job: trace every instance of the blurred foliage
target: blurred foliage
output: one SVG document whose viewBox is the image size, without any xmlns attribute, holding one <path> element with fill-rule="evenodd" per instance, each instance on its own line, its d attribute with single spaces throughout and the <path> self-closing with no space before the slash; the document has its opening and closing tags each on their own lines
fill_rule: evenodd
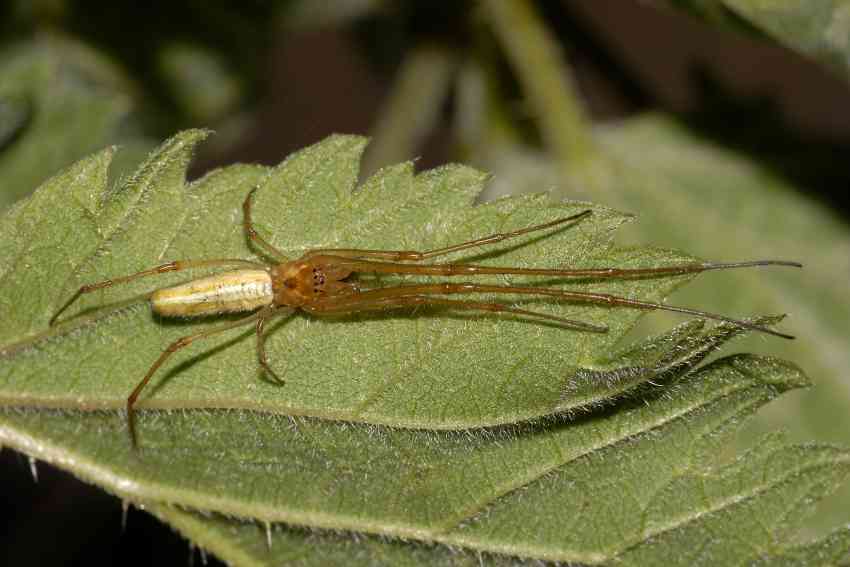
<svg viewBox="0 0 850 567">
<path fill-rule="evenodd" d="M 746 31 L 764 34 L 781 44 L 820 62 L 845 79 L 850 79 L 850 4 L 844 0 L 668 0 L 671 4 L 703 17 L 712 22 Z"/>
<path fill-rule="evenodd" d="M 102 53 L 130 75 L 135 83 L 134 102 L 142 107 L 147 133 L 161 137 L 200 119 L 218 127 L 240 109 L 255 103 L 266 58 L 259 54 L 267 54 L 278 23 L 278 12 L 285 2 L 243 2 L 239 3 L 191 1 L 183 2 L 91 2 L 76 0 L 13 0 L 0 7 L 0 32 L 4 44 L 28 40 L 33 37 L 59 35 L 71 36 Z"/>
<path fill-rule="evenodd" d="M 150 148 L 134 125 L 135 118 L 130 114 L 131 104 L 130 87 L 124 79 L 121 72 L 96 52 L 80 44 L 61 38 L 55 38 L 14 45 L 0 51 L 0 147 L 0 177 L 3 181 L 0 193 L 0 209 L 30 192 L 43 180 L 82 156 L 115 142 L 128 141 L 132 149 L 124 159 L 132 160 L 137 151 L 145 152 Z"/>
</svg>

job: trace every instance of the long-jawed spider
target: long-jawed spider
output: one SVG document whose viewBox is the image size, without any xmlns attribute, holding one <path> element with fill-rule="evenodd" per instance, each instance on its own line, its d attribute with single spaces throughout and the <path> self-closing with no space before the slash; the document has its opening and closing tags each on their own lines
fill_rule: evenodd
<svg viewBox="0 0 850 567">
<path fill-rule="evenodd" d="M 427 261 L 452 253 L 488 245 L 582 220 L 593 213 L 588 210 L 549 222 L 505 233 L 500 233 L 426 252 L 353 249 L 310 249 L 297 260 L 289 260 L 254 229 L 251 212 L 256 186 L 243 202 L 243 225 L 247 237 L 262 253 L 278 263 L 268 264 L 240 259 L 219 259 L 174 261 L 130 275 L 82 286 L 50 319 L 51 327 L 80 296 L 104 288 L 159 274 L 193 268 L 230 267 L 239 268 L 155 291 L 149 297 L 152 309 L 163 317 L 188 317 L 254 311 L 249 316 L 180 338 L 169 345 L 154 362 L 129 396 L 126 403 L 128 428 L 132 446 L 137 447 L 134 407 L 141 392 L 155 373 L 171 355 L 197 341 L 240 326 L 255 324 L 259 365 L 279 384 L 285 383 L 270 366 L 266 355 L 264 328 L 272 318 L 300 310 L 314 316 L 337 316 L 364 312 L 389 310 L 427 305 L 451 309 L 513 314 L 550 321 L 575 330 L 602 333 L 607 332 L 607 327 L 488 301 L 453 299 L 442 296 L 462 294 L 511 294 L 547 296 L 572 302 L 675 312 L 721 321 L 787 339 L 794 337 L 760 325 L 700 310 L 626 298 L 603 293 L 525 286 L 460 283 L 421 283 L 364 289 L 348 278 L 360 273 L 435 276 L 515 275 L 602 279 L 686 274 L 714 270 L 773 265 L 803 267 L 797 262 L 770 260 L 724 263 L 707 262 L 652 268 L 627 268 L 547 269 L 480 266 L 468 264 L 432 264 Z"/>
</svg>

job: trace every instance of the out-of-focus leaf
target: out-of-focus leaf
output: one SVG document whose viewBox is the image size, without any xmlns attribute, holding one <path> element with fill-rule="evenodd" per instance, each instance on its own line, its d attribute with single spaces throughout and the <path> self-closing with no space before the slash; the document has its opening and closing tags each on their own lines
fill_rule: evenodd
<svg viewBox="0 0 850 567">
<path fill-rule="evenodd" d="M 850 391 L 847 387 L 850 365 L 850 309 L 845 282 L 838 274 L 850 274 L 850 230 L 834 213 L 796 192 L 794 187 L 758 162 L 700 138 L 698 134 L 670 120 L 649 116 L 615 128 L 601 130 L 600 143 L 622 167 L 621 194 L 616 206 L 640 211 L 643 222 L 635 223 L 626 230 L 641 242 L 672 241 L 702 256 L 721 260 L 772 257 L 801 260 L 805 265 L 803 272 L 779 270 L 728 273 L 721 288 L 704 278 L 682 292 L 682 302 L 698 302 L 727 313 L 790 311 L 786 325 L 799 339 L 781 344 L 771 341 L 751 341 L 743 346 L 790 358 L 810 371 L 818 386 L 770 412 L 785 427 L 809 429 L 798 436 L 801 440 L 815 434 L 819 439 L 837 442 L 850 442 L 850 427 L 836 427 L 836 420 L 850 414 Z M 782 412 L 798 408 L 782 418 Z"/>
<path fill-rule="evenodd" d="M 64 36 L 76 38 L 81 44 L 96 46 L 102 57 L 108 57 L 128 76 L 133 77 L 137 104 L 143 111 L 146 133 L 156 129 L 161 136 L 170 135 L 178 128 L 214 125 L 230 139 L 243 126 L 249 103 L 254 101 L 267 69 L 264 64 L 290 2 L 213 3 L 196 0 L 175 3 L 127 2 L 91 4 L 83 2 L 35 2 L 16 0 L 9 9 L 0 8 L 0 28 L 5 28 L 5 38 L 25 38 L 42 35 L 45 29 Z"/>
<path fill-rule="evenodd" d="M 48 177 L 89 153 L 121 139 L 120 130 L 129 108 L 129 99 L 123 95 L 120 76 L 109 63 L 83 47 L 63 39 L 53 38 L 6 47 L 0 54 L 0 190 L 0 210 L 30 192 Z"/>
<path fill-rule="evenodd" d="M 447 49 L 426 45 L 416 49 L 406 57 L 372 133 L 373 141 L 366 153 L 361 170 L 362 177 L 375 173 L 380 167 L 392 165 L 415 154 L 428 135 L 432 133 L 438 115 L 444 106 L 456 65 L 453 54 Z"/>
<path fill-rule="evenodd" d="M 217 53 L 197 45 L 182 43 L 172 43 L 162 48 L 158 54 L 160 75 L 170 88 L 170 92 L 181 111 L 188 119 L 197 123 L 205 124 L 235 112 L 242 96 L 242 86 L 233 72 L 227 68 L 226 62 L 219 58 Z"/>
<path fill-rule="evenodd" d="M 317 28 L 350 24 L 357 19 L 374 13 L 380 10 L 385 4 L 384 0 L 337 0 L 330 10 L 327 6 L 310 0 L 290 0 L 282 11 L 282 21 L 286 28 L 297 30 Z"/>
<path fill-rule="evenodd" d="M 753 28 L 760 30 L 781 44 L 810 57 L 829 67 L 846 79 L 850 78 L 850 4 L 844 0 L 670 0 L 670 4 L 676 5 L 705 16 L 711 21 L 730 23 L 735 18 L 728 18 L 728 12 L 746 22 Z"/>
</svg>

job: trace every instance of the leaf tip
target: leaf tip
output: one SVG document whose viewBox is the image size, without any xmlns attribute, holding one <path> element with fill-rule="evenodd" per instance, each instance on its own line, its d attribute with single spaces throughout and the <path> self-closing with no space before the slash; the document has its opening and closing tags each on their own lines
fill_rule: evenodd
<svg viewBox="0 0 850 567">
<path fill-rule="evenodd" d="M 769 356 L 739 355 L 731 358 L 731 363 L 736 370 L 765 384 L 771 385 L 782 392 L 811 386 L 811 381 L 798 366 L 788 361 Z"/>
<path fill-rule="evenodd" d="M 435 185 L 440 184 L 460 193 L 466 194 L 471 201 L 480 195 L 484 188 L 492 179 L 492 174 L 467 165 L 451 163 L 424 171 L 416 176 L 417 181 Z"/>
</svg>

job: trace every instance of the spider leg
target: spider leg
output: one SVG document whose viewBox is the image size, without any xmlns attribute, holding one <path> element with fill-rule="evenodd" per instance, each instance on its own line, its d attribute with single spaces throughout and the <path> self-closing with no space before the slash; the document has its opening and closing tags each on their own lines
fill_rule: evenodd
<svg viewBox="0 0 850 567">
<path fill-rule="evenodd" d="M 252 203 L 253 197 L 259 186 L 255 186 L 248 194 L 243 203 L 243 224 L 247 237 L 266 254 L 277 262 L 282 263 L 288 261 L 288 258 L 280 251 L 272 245 L 255 230 L 252 219 Z"/>
<path fill-rule="evenodd" d="M 607 333 L 609 328 L 605 325 L 599 325 L 560 317 L 540 312 L 521 309 L 494 302 L 482 302 L 446 299 L 424 296 L 418 296 L 424 299 L 423 304 L 430 305 L 440 305 L 449 307 L 453 309 L 486 311 L 498 313 L 511 313 L 556 322 L 566 327 L 578 330 L 600 333 Z"/>
<path fill-rule="evenodd" d="M 346 268 L 353 272 L 368 273 L 411 274 L 434 276 L 485 275 L 521 275 L 559 277 L 608 279 L 632 277 L 632 278 L 687 274 L 713 270 L 775 265 L 797 267 L 802 267 L 800 263 L 777 260 L 763 260 L 732 263 L 702 262 L 652 268 L 603 268 L 567 269 L 522 268 L 485 266 L 466 264 L 411 264 L 392 262 L 378 262 L 331 255 L 317 255 L 312 257 L 311 262 L 319 266 L 323 265 Z"/>
<path fill-rule="evenodd" d="M 128 428 L 133 448 L 138 447 L 135 425 L 135 404 L 141 392 L 158 369 L 177 351 L 188 346 L 199 339 L 206 338 L 231 329 L 251 323 L 261 315 L 261 311 L 244 318 L 214 327 L 205 331 L 182 337 L 173 342 L 163 351 L 128 397 L 126 406 L 127 412 Z"/>
<path fill-rule="evenodd" d="M 350 258 L 369 258 L 396 262 L 400 261 L 419 262 L 462 250 L 489 245 L 530 233 L 558 226 L 571 221 L 577 221 L 591 214 L 589 209 L 576 214 L 549 222 L 505 233 L 498 233 L 461 243 L 427 251 L 393 251 L 358 249 L 315 249 L 307 251 L 302 259 L 307 259 L 321 255 L 329 255 Z"/>
<path fill-rule="evenodd" d="M 258 316 L 256 327 L 257 348 L 258 360 L 264 370 L 274 381 L 280 385 L 284 385 L 285 381 L 272 368 L 268 362 L 265 346 L 266 335 L 264 335 L 264 329 L 266 321 L 275 317 L 293 312 L 292 308 L 280 308 L 273 306 L 262 309 Z"/>
<path fill-rule="evenodd" d="M 228 266 L 237 266 L 266 269 L 266 265 L 241 259 L 210 259 L 208 260 L 191 260 L 175 261 L 164 264 L 126 276 L 106 280 L 81 286 L 74 295 L 59 308 L 49 321 L 49 326 L 54 326 L 60 315 L 64 312 L 83 295 L 105 288 L 126 283 L 146 277 L 176 271 L 180 271 L 192 268 L 198 268 Z"/>
<path fill-rule="evenodd" d="M 347 306 L 364 301 L 374 301 L 423 295 L 443 295 L 481 293 L 534 295 L 547 296 L 568 301 L 614 307 L 619 306 L 645 310 L 660 310 L 692 315 L 724 322 L 787 339 L 793 339 L 794 337 L 757 324 L 700 310 L 632 299 L 603 293 L 575 291 L 537 287 L 490 285 L 470 283 L 442 283 L 399 286 L 369 290 L 336 299 L 331 303 L 331 307 L 342 313 Z M 323 304 L 319 302 L 320 310 Z"/>
<path fill-rule="evenodd" d="M 608 332 L 608 327 L 556 316 L 540 312 L 521 309 L 494 302 L 486 302 L 454 300 L 423 295 L 412 295 L 372 300 L 367 299 L 348 303 L 342 306 L 303 307 L 306 311 L 318 315 L 338 315 L 369 311 L 375 311 L 388 310 L 426 305 L 444 306 L 452 309 L 482 311 L 497 313 L 510 313 L 555 322 L 565 327 L 583 331 L 602 333 Z"/>
</svg>

